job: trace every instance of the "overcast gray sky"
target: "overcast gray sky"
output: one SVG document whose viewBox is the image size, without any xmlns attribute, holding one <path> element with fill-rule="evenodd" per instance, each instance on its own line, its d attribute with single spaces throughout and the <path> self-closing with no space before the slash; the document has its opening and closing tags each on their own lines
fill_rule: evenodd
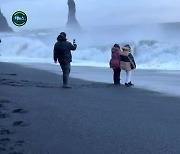
<svg viewBox="0 0 180 154">
<path fill-rule="evenodd" d="M 75 0 L 77 7 L 77 17 L 82 26 L 96 26 L 117 25 L 122 24 L 141 23 L 145 23 L 174 22 L 180 22 L 180 0 L 119 0 Z M 18 10 L 24 11 L 28 16 L 28 23 L 22 28 L 38 28 L 42 27 L 43 28 L 64 26 L 67 20 L 67 0 L 7 0 L 1 0 L 0 4 L 2 8 L 2 11 L 8 20 L 8 24 L 15 29 L 18 29 L 11 23 L 11 17 L 14 12 Z"/>
</svg>

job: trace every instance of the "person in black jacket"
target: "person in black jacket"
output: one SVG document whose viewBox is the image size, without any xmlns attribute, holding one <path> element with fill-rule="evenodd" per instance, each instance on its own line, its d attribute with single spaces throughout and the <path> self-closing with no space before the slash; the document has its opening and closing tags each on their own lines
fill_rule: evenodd
<svg viewBox="0 0 180 154">
<path fill-rule="evenodd" d="M 57 63 L 57 59 L 60 64 L 63 74 L 63 84 L 62 88 L 70 88 L 72 87 L 68 86 L 68 81 L 71 67 L 70 63 L 72 62 L 72 57 L 71 50 L 76 50 L 77 46 L 77 44 L 76 44 L 74 39 L 73 41 L 73 45 L 71 42 L 67 41 L 66 37 L 66 33 L 65 32 L 61 32 L 59 36 L 57 37 L 57 41 L 54 46 L 54 62 Z"/>
</svg>

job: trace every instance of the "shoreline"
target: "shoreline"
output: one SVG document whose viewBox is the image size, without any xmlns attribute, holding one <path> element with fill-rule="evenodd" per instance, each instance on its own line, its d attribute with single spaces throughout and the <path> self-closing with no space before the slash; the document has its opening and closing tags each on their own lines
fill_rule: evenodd
<svg viewBox="0 0 180 154">
<path fill-rule="evenodd" d="M 136 85 L 133 87 L 152 91 L 156 92 L 159 92 L 163 94 L 171 96 L 180 97 L 180 79 L 179 77 L 180 71 L 175 71 L 167 70 L 169 71 L 161 70 L 153 70 L 155 69 L 149 70 L 142 69 L 138 69 L 134 71 L 133 70 L 132 78 L 132 82 Z M 80 79 L 92 82 L 98 82 L 111 84 L 113 82 L 112 79 L 112 70 L 109 68 L 103 67 L 83 66 L 72 66 L 70 77 L 77 79 Z M 60 69 L 58 64 L 48 63 L 17 63 L 26 67 L 49 71 L 57 74 L 61 74 L 61 69 Z M 121 70 L 121 83 L 124 84 L 125 82 L 125 72 Z"/>
</svg>

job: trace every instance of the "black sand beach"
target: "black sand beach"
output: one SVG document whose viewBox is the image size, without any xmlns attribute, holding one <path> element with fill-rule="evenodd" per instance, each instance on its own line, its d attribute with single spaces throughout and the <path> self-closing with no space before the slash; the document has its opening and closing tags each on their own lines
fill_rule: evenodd
<svg viewBox="0 0 180 154">
<path fill-rule="evenodd" d="M 27 154 L 153 154 L 180 154 L 180 97 L 175 97 L 167 96 L 163 94 L 146 90 L 133 88 L 129 88 L 122 86 L 114 86 L 110 84 L 90 82 L 76 79 L 71 79 L 72 89 L 61 89 L 61 76 L 45 71 L 27 68 L 14 64 L 0 62 L 0 154 L 20 153 Z"/>
</svg>

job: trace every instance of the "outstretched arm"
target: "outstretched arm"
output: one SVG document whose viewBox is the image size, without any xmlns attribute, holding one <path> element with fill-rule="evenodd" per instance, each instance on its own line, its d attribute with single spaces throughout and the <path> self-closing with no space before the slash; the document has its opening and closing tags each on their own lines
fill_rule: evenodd
<svg viewBox="0 0 180 154">
<path fill-rule="evenodd" d="M 76 50 L 77 46 L 76 42 L 75 44 L 74 42 L 73 44 L 69 42 L 69 49 L 72 50 Z"/>
</svg>

